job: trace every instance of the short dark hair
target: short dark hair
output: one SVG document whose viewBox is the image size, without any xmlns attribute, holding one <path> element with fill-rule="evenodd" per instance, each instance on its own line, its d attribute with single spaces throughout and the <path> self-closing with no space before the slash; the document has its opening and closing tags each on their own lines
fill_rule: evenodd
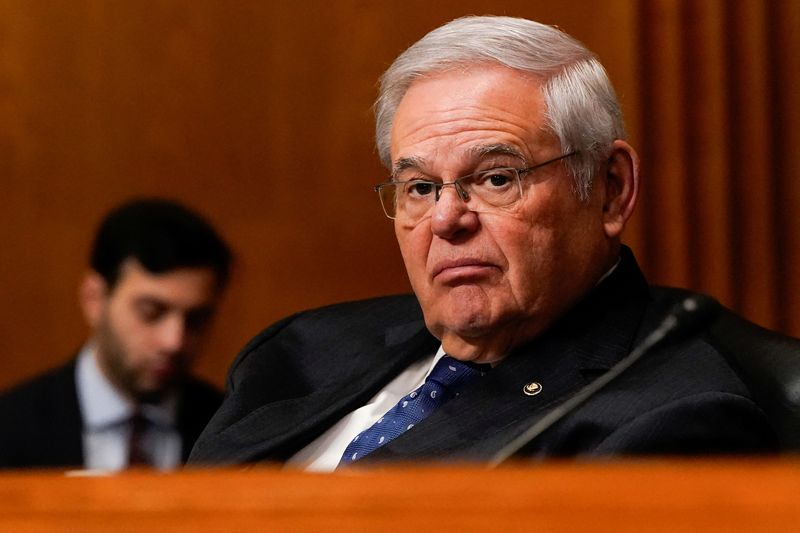
<svg viewBox="0 0 800 533">
<path fill-rule="evenodd" d="M 139 262 L 146 270 L 154 274 L 160 274 L 184 267 L 212 268 L 216 274 L 217 288 L 222 289 L 228 282 L 231 259 L 230 249 L 207 220 L 195 211 L 175 201 L 157 198 L 143 198 L 131 200 L 115 208 L 104 217 L 99 227 L 91 250 L 90 267 L 103 277 L 110 289 L 117 283 L 122 265 L 125 261 L 132 258 Z"/>
</svg>

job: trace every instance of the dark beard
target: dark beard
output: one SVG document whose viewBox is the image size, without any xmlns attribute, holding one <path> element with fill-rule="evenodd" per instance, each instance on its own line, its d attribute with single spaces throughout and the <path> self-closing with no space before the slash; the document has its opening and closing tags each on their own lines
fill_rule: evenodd
<svg viewBox="0 0 800 533">
<path fill-rule="evenodd" d="M 139 383 L 137 372 L 126 364 L 126 353 L 111 325 L 105 313 L 101 318 L 95 331 L 96 346 L 98 361 L 104 374 L 113 384 L 117 389 L 137 403 L 160 403 L 167 393 L 175 389 L 177 384 L 173 382 L 166 383 L 164 387 L 157 389 L 143 389 Z M 182 372 L 178 372 L 175 377 L 180 376 Z"/>
</svg>

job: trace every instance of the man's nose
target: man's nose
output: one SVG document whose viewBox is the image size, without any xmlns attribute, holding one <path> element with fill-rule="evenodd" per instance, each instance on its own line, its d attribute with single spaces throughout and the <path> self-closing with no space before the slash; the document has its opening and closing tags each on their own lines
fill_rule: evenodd
<svg viewBox="0 0 800 533">
<path fill-rule="evenodd" d="M 187 339 L 186 323 L 184 317 L 176 315 L 169 317 L 162 323 L 158 333 L 159 346 L 162 351 L 167 352 L 178 352 L 183 349 Z"/>
<path fill-rule="evenodd" d="M 454 185 L 450 187 L 444 187 L 439 192 L 439 197 L 432 208 L 431 223 L 432 232 L 439 237 L 445 239 L 452 239 L 464 234 L 474 232 L 479 226 L 477 214 L 473 212 Z"/>
</svg>

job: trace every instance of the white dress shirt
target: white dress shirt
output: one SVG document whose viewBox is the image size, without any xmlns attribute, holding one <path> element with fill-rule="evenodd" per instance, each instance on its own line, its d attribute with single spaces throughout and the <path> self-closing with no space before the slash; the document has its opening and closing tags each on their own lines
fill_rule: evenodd
<svg viewBox="0 0 800 533">
<path fill-rule="evenodd" d="M 78 400 L 83 422 L 83 447 L 85 468 L 92 470 L 116 471 L 128 467 L 130 431 L 129 421 L 136 409 L 134 403 L 118 392 L 106 378 L 98 366 L 93 347 L 86 344 L 79 354 L 76 365 L 76 381 Z M 139 411 L 150 423 L 143 437 L 143 446 L 153 460 L 156 468 L 163 470 L 175 468 L 181 464 L 181 437 L 176 428 L 177 397 L 173 394 L 159 404 L 142 404 Z"/>
</svg>

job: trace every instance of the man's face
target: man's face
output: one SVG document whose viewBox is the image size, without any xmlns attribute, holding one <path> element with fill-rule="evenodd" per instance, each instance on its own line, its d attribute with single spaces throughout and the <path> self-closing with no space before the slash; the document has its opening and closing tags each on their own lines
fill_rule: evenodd
<svg viewBox="0 0 800 533">
<path fill-rule="evenodd" d="M 118 282 L 109 292 L 103 282 L 92 323 L 100 366 L 108 378 L 123 392 L 137 400 L 155 400 L 175 386 L 186 376 L 210 322 L 216 303 L 216 279 L 213 270 L 204 268 L 181 268 L 162 274 L 151 274 L 133 259 L 123 264 Z"/>
<path fill-rule="evenodd" d="M 422 305 L 427 326 L 442 341 L 446 352 L 461 359 L 491 362 L 503 357 L 511 348 L 539 334 L 590 289 L 614 261 L 611 242 L 604 230 L 602 186 L 595 186 L 589 202 L 580 202 L 572 191 L 572 179 L 560 161 L 523 176 L 523 199 L 511 207 L 473 211 L 470 202 L 463 202 L 452 187 L 445 188 L 428 216 L 412 225 L 397 217 L 394 227 L 412 286 Z M 544 102 L 537 79 L 499 66 L 476 66 L 470 69 L 446 72 L 414 82 L 399 105 L 392 128 L 391 149 L 393 166 L 411 167 L 418 174 L 449 182 L 474 171 L 500 167 L 525 168 L 561 155 L 560 146 L 554 135 L 544 127 Z"/>
</svg>

